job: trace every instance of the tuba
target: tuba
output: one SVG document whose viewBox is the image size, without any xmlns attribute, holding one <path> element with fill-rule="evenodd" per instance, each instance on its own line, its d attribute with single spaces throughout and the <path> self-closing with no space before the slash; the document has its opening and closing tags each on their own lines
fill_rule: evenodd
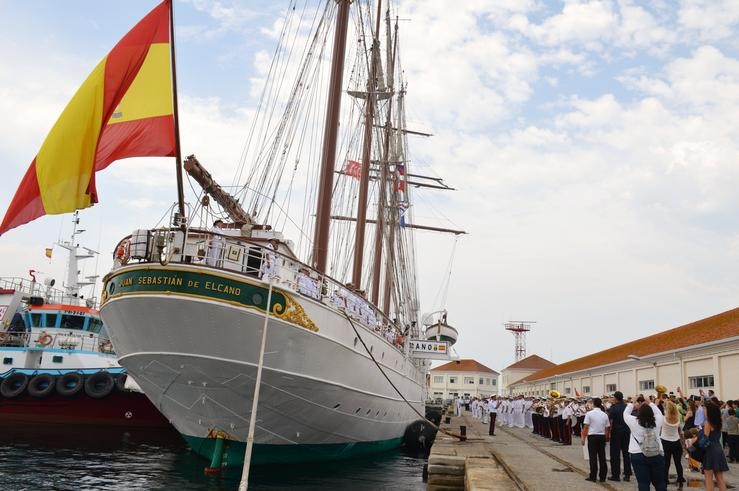
<svg viewBox="0 0 739 491">
<path fill-rule="evenodd" d="M 561 396 L 559 392 L 555 389 L 551 389 L 549 393 L 549 396 L 555 399 L 559 399 Z"/>
<path fill-rule="evenodd" d="M 666 393 L 667 393 L 667 388 L 663 385 L 660 384 L 655 387 L 655 390 L 658 394 L 659 395 Z"/>
</svg>

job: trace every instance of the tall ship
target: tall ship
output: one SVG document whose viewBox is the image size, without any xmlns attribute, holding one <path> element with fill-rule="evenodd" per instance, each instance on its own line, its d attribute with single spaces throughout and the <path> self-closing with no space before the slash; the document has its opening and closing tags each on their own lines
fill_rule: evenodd
<svg viewBox="0 0 739 491">
<path fill-rule="evenodd" d="M 240 161 L 234 165 L 234 187 L 223 188 L 193 154 L 183 160 L 180 150 L 172 4 L 165 0 L 129 32 L 105 59 L 105 84 L 122 84 L 122 89 L 103 98 L 98 121 L 102 122 L 88 167 L 92 175 L 119 158 L 134 156 L 175 156 L 178 201 L 170 210 L 166 224 L 135 230 L 116 245 L 113 270 L 104 277 L 101 312 L 121 364 L 197 453 L 223 466 L 256 463 L 312 461 L 354 457 L 398 447 L 411 423 L 423 418 L 429 360 L 412 356 L 408 340 L 421 338 L 414 235 L 417 229 L 457 233 L 463 232 L 413 223 L 413 189 L 451 189 L 439 178 L 414 173 L 408 150 L 408 135 L 429 136 L 406 129 L 405 108 L 406 83 L 400 66 L 398 24 L 389 7 L 345 0 L 326 0 L 311 14 L 289 6 Z M 91 206 L 98 199 L 92 179 L 72 207 Z M 184 201 L 183 173 L 203 190 L 191 204 Z M 16 219 L 8 213 L 0 232 L 34 218 L 28 212 Z"/>
</svg>

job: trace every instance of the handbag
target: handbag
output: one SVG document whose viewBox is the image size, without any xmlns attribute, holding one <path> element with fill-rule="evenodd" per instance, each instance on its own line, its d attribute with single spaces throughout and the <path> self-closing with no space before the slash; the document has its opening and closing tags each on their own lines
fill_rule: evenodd
<svg viewBox="0 0 739 491">
<path fill-rule="evenodd" d="M 706 452 L 706 449 L 711 445 L 711 441 L 709 437 L 705 435 L 702 429 L 701 429 L 696 436 L 694 442 L 688 448 L 688 455 L 693 459 L 702 462 Z"/>
<path fill-rule="evenodd" d="M 710 446 L 711 442 L 710 437 L 706 436 L 702 429 L 698 433 L 697 437 L 696 442 L 697 447 L 704 450 L 708 447 Z"/>
</svg>

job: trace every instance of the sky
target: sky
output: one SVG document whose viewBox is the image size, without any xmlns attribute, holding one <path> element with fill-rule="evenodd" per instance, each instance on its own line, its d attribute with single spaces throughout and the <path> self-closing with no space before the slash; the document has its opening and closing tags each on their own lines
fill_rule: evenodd
<svg viewBox="0 0 739 491">
<path fill-rule="evenodd" d="M 443 234 L 417 233 L 422 312 L 435 308 L 448 277 L 445 307 L 460 336 L 456 352 L 498 370 L 514 362 L 514 340 L 502 325 L 511 320 L 536 321 L 527 339 L 527 351 L 559 363 L 737 307 L 739 287 L 739 195 L 736 191 L 739 173 L 739 2 L 712 0 L 668 1 L 587 1 L 467 0 L 452 4 L 445 0 L 401 0 L 397 5 L 401 31 L 401 56 L 408 85 L 408 126 L 434 135 L 409 141 L 416 170 L 443 177 L 457 192 L 423 196 L 414 206 L 415 220 L 469 232 L 457 241 Z M 99 60 L 156 2 L 151 0 L 107 1 L 0 0 L 4 28 L 0 33 L 0 163 L 0 208 L 6 209 L 21 178 L 66 103 Z M 278 1 L 174 0 L 183 152 L 197 154 L 219 180 L 230 181 L 245 139 L 263 71 L 275 43 L 275 30 L 288 3 Z M 82 244 L 102 252 L 98 259 L 81 263 L 85 275 L 109 271 L 113 246 L 133 229 L 155 225 L 175 199 L 173 159 L 130 159 L 115 163 L 97 176 L 100 204 L 81 212 Z M 0 276 L 26 276 L 30 268 L 60 279 L 64 270 L 64 251 L 57 247 L 50 263 L 42 251 L 70 233 L 72 216 L 47 216 L 0 236 Z"/>
</svg>

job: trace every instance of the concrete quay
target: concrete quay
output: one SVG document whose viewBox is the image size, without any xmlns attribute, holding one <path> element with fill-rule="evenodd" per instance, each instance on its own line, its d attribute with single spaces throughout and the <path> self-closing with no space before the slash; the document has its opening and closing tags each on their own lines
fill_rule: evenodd
<svg viewBox="0 0 739 491">
<path fill-rule="evenodd" d="M 458 433 L 461 425 L 467 426 L 468 441 L 460 442 L 455 438 L 439 433 L 429 455 L 427 490 L 432 491 L 471 490 L 513 490 L 550 491 L 601 489 L 634 491 L 638 487 L 634 475 L 631 482 L 616 482 L 592 483 L 585 480 L 589 472 L 588 461 L 584 460 L 582 447 L 576 437 L 571 446 L 565 446 L 535 435 L 527 428 L 510 428 L 497 425 L 494 436 L 488 436 L 488 427 L 465 412 L 461 417 L 452 417 L 450 423 L 441 426 L 454 433 Z M 703 474 L 688 470 L 686 460 L 683 460 L 684 475 L 687 480 L 686 489 L 704 489 Z M 729 487 L 739 489 L 739 464 L 729 464 L 730 471 L 724 474 Z M 671 466 L 669 489 L 677 489 L 674 466 Z"/>
</svg>

